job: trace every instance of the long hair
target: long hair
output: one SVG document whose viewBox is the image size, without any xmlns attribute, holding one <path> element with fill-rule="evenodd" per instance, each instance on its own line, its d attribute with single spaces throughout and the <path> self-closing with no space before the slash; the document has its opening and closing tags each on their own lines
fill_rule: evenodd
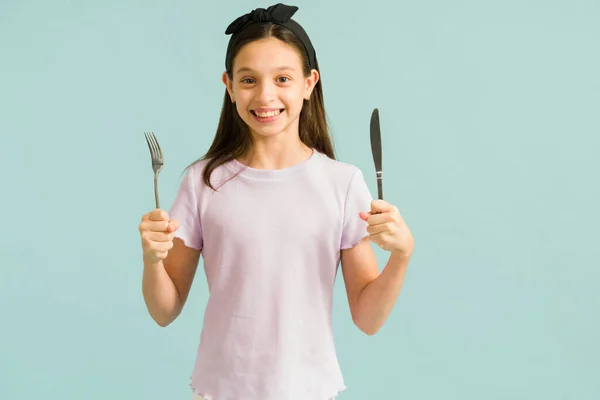
<svg viewBox="0 0 600 400">
<path fill-rule="evenodd" d="M 203 160 L 207 160 L 203 173 L 203 181 L 209 187 L 215 190 L 210 181 L 211 174 L 217 167 L 235 158 L 245 155 L 252 150 L 252 137 L 248 127 L 239 115 L 235 106 L 231 101 L 226 89 L 225 92 L 219 122 L 213 142 L 205 155 L 191 165 Z M 306 146 L 313 148 L 331 158 L 335 159 L 334 149 L 329 133 L 324 104 L 321 79 L 319 79 L 312 92 L 309 100 L 305 100 L 299 117 L 299 138 Z M 308 77 L 311 72 L 307 55 L 302 44 L 292 32 L 283 26 L 271 23 L 260 23 L 251 25 L 238 34 L 231 44 L 231 50 L 226 61 L 228 78 L 233 79 L 233 72 L 231 68 L 235 57 L 244 45 L 257 40 L 273 37 L 293 46 L 298 52 L 302 60 L 304 76 Z M 317 61 L 315 69 L 320 72 Z"/>
</svg>

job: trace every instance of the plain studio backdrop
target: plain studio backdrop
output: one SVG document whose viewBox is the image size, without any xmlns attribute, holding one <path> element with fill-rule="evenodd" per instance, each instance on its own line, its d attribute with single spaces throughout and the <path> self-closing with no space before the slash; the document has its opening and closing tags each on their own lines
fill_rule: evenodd
<svg viewBox="0 0 600 400">
<path fill-rule="evenodd" d="M 351 322 L 341 276 L 336 283 L 334 317 L 337 347 L 348 389 L 339 399 L 482 400 L 596 400 L 600 398 L 600 249 L 598 245 L 600 156 L 600 3 L 593 1 L 362 1 L 292 2 L 300 8 L 295 18 L 304 25 L 314 42 L 321 66 L 326 105 L 339 159 L 360 166 L 375 196 L 376 184 L 369 142 L 369 119 L 372 108 L 380 108 L 384 149 L 384 188 L 386 200 L 398 206 L 416 238 L 416 248 L 399 301 L 384 328 L 372 338 L 361 333 Z M 272 5 L 253 1 L 82 1 L 0 0 L 0 198 L 2 229 L 0 235 L 0 399 L 31 399 L 189 399 L 189 383 L 207 297 L 206 279 L 200 268 L 184 313 L 168 329 L 158 327 L 147 314 L 141 293 L 141 250 L 138 226 L 141 216 L 154 207 L 152 171 L 143 131 L 155 131 L 166 159 L 159 186 L 163 208 L 170 208 L 186 165 L 203 155 L 214 136 L 224 91 L 221 76 L 228 37 L 223 32 L 232 19 L 255 8 Z M 376 248 L 381 266 L 388 254 Z"/>
</svg>

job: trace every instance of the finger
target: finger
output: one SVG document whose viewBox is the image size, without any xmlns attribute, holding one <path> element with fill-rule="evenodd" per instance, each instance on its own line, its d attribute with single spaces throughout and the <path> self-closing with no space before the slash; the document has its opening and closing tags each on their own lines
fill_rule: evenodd
<svg viewBox="0 0 600 400">
<path fill-rule="evenodd" d="M 145 243 L 144 248 L 144 252 L 147 254 L 158 253 L 168 251 L 173 247 L 173 242 L 165 242 L 149 241 Z"/>
<path fill-rule="evenodd" d="M 373 235 L 370 236 L 371 241 L 376 244 L 383 249 L 387 249 L 390 239 L 389 234 L 386 232 L 385 232 Z"/>
<path fill-rule="evenodd" d="M 164 251 L 162 252 L 157 252 L 154 256 L 155 258 L 159 260 L 163 260 L 167 257 L 168 253 L 168 251 Z"/>
<path fill-rule="evenodd" d="M 371 212 L 372 214 L 381 213 L 392 211 L 394 207 L 390 204 L 383 200 L 373 200 L 371 203 Z"/>
<path fill-rule="evenodd" d="M 155 209 L 148 214 L 149 220 L 154 221 L 169 221 L 169 215 L 163 210 L 159 209 Z"/>
<path fill-rule="evenodd" d="M 170 220 L 167 229 L 168 232 L 172 232 L 176 231 L 179 227 L 180 226 L 179 221 L 175 220 Z"/>
<path fill-rule="evenodd" d="M 167 232 L 168 227 L 169 225 L 169 221 L 150 221 L 150 220 L 141 224 L 140 229 L 143 232 L 147 231 L 152 232 Z"/>
<path fill-rule="evenodd" d="M 359 213 L 359 217 L 363 220 L 369 222 L 371 225 L 372 221 L 371 218 L 372 216 L 376 216 L 384 214 L 388 214 L 387 213 L 383 213 L 370 211 L 368 212 L 361 212 Z M 377 219 L 374 221 L 387 221 L 384 219 L 380 219 L 382 220 Z"/>
<path fill-rule="evenodd" d="M 146 241 L 157 242 L 164 242 L 173 241 L 174 235 L 174 233 L 158 232 L 153 232 L 149 231 L 145 236 Z"/>
<path fill-rule="evenodd" d="M 173 244 L 172 240 L 168 242 L 153 242 L 152 247 L 151 245 L 152 250 L 156 251 L 157 252 L 166 252 L 172 249 L 173 245 Z"/>
<path fill-rule="evenodd" d="M 371 234 L 369 237 L 370 241 L 380 246 L 382 245 L 383 241 L 383 235 L 382 233 L 378 233 L 376 234 Z"/>
<path fill-rule="evenodd" d="M 387 225 L 385 224 L 380 224 L 378 225 L 371 225 L 367 227 L 367 232 L 371 235 L 376 235 L 387 231 Z"/>
<path fill-rule="evenodd" d="M 373 214 L 370 214 L 367 220 L 370 226 L 371 225 L 376 225 L 383 224 L 388 222 L 392 222 L 394 219 L 392 214 L 387 212 L 383 213 Z"/>
</svg>

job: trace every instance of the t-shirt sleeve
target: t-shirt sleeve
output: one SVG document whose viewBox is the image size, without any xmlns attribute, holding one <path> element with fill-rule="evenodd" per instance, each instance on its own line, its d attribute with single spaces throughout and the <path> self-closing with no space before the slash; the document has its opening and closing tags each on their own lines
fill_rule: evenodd
<svg viewBox="0 0 600 400">
<path fill-rule="evenodd" d="M 367 222 L 361 219 L 359 213 L 370 211 L 371 207 L 372 197 L 363 176 L 361 171 L 357 169 L 350 183 L 347 194 L 344 207 L 344 214 L 342 230 L 341 245 L 341 249 L 346 249 L 351 248 L 358 244 L 364 237 L 368 236 L 366 229 L 368 225 Z"/>
<path fill-rule="evenodd" d="M 170 219 L 176 220 L 180 223 L 180 227 L 175 233 L 175 237 L 182 239 L 187 246 L 201 251 L 203 244 L 203 238 L 201 222 L 199 210 L 199 204 L 196 195 L 195 185 L 196 181 L 194 166 L 191 166 L 186 172 L 183 179 L 175 199 L 172 205 L 169 213 Z"/>
</svg>

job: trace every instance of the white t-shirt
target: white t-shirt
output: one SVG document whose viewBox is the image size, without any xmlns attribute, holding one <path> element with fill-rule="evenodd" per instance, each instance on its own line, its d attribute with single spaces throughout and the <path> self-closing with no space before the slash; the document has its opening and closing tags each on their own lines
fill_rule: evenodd
<svg viewBox="0 0 600 400">
<path fill-rule="evenodd" d="M 215 192 L 203 183 L 202 173 L 207 161 L 199 162 L 188 169 L 170 212 L 170 217 L 181 222 L 176 235 L 190 247 L 201 250 L 210 293 L 191 381 L 191 388 L 208 400 L 328 400 L 346 388 L 337 359 L 332 329 L 332 305 L 334 284 L 340 260 L 340 250 L 352 247 L 367 235 L 366 224 L 359 216 L 360 211 L 369 211 L 372 198 L 360 170 L 354 166 L 331 159 L 315 150 L 309 159 L 295 166 L 280 170 L 260 170 L 247 167 L 234 160 L 215 169 L 211 177 Z"/>
</svg>

